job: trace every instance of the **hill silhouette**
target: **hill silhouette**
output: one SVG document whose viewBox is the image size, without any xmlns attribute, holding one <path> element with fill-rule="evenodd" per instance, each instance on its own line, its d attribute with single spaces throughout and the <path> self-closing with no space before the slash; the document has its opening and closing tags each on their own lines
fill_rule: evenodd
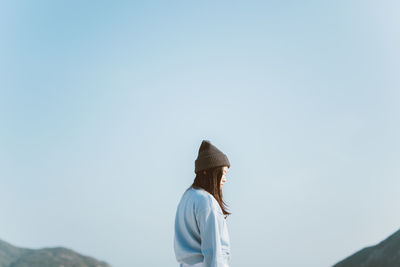
<svg viewBox="0 0 400 267">
<path fill-rule="evenodd" d="M 367 247 L 361 250 L 339 262 L 332 267 L 353 267 L 357 266 L 368 267 L 391 267 L 400 266 L 400 230 L 399 230 L 375 246 Z"/>
<path fill-rule="evenodd" d="M 4 241 L 0 240 L 0 267 L 111 267 L 105 262 L 99 261 L 91 257 L 85 256 L 66 248 L 60 247 L 36 249 L 19 248 Z"/>
</svg>

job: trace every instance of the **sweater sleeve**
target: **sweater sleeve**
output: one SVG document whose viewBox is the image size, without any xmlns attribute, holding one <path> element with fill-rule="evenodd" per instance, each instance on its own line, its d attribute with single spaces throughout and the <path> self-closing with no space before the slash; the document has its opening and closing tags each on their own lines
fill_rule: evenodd
<svg viewBox="0 0 400 267">
<path fill-rule="evenodd" d="M 204 262 L 206 267 L 221 267 L 225 266 L 221 245 L 221 238 L 223 226 L 223 215 L 211 207 L 207 207 L 201 211 L 198 215 L 198 224 L 200 232 L 201 240 L 201 250 L 204 257 Z"/>
</svg>

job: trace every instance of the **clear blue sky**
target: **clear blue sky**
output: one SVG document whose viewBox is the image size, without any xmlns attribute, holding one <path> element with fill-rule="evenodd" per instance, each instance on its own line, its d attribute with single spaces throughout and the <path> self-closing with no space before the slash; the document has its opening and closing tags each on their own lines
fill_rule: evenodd
<svg viewBox="0 0 400 267">
<path fill-rule="evenodd" d="M 363 247 L 376 243 L 400 228 L 400 164 L 400 105 L 400 33 L 399 2 L 394 1 L 13 1 L 0 1 L 0 238 L 19 246 L 34 248 L 64 246 L 111 263 L 114 267 L 149 266 L 176 266 L 173 249 L 173 226 L 176 207 L 182 194 L 194 179 L 194 163 L 201 140 L 207 139 L 228 155 L 232 165 L 228 173 L 224 194 L 233 214 L 228 220 L 232 246 L 232 267 L 250 266 L 309 267 L 329 266 Z"/>
</svg>

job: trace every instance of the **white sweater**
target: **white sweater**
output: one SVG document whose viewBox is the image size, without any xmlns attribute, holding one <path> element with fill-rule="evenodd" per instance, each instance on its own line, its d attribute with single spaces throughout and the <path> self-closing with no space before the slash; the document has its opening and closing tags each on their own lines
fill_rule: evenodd
<svg viewBox="0 0 400 267">
<path fill-rule="evenodd" d="M 230 242 L 228 230 L 225 217 L 216 199 L 209 193 L 202 189 L 189 188 L 183 195 L 178 205 L 176 213 L 175 222 L 174 249 L 176 258 L 179 263 L 191 265 L 203 262 L 206 267 L 227 267 L 230 259 Z"/>
</svg>

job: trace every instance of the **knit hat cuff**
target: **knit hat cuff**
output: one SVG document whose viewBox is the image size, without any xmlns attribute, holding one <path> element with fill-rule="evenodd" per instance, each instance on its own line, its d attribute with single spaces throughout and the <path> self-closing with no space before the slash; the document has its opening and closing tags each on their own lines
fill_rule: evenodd
<svg viewBox="0 0 400 267">
<path fill-rule="evenodd" d="M 200 158 L 195 161 L 195 172 L 197 172 L 205 169 L 214 168 L 212 167 L 226 166 L 230 167 L 230 163 L 226 155 L 221 153 L 216 153 L 205 157 Z"/>
</svg>

